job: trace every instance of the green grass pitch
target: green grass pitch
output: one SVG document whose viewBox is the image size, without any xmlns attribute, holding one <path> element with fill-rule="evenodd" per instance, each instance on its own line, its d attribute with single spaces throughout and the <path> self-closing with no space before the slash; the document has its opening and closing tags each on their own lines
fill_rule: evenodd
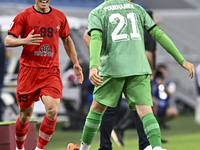
<svg viewBox="0 0 200 150">
<path fill-rule="evenodd" d="M 161 130 L 162 138 L 169 141 L 167 142 L 169 143 L 163 144 L 163 148 L 167 149 L 168 150 L 200 150 L 200 125 L 197 125 L 194 120 L 194 115 L 182 115 L 167 123 L 171 128 L 167 130 Z M 61 129 L 62 125 L 62 123 L 58 123 L 55 131 L 49 143 L 46 147 L 45 150 L 66 150 L 66 148 L 67 144 L 71 142 L 80 144 L 81 134 L 82 136 L 82 131 L 64 131 Z M 124 142 L 125 146 L 123 147 L 118 147 L 114 142 L 113 145 L 113 149 L 116 150 L 138 150 L 138 139 L 137 134 L 135 129 L 127 129 L 125 133 L 124 138 Z M 100 137 L 99 131 L 95 138 L 91 147 L 90 150 L 98 150 L 99 146 L 99 135 Z M 38 124 L 37 126 L 37 134 L 38 132 Z"/>
</svg>

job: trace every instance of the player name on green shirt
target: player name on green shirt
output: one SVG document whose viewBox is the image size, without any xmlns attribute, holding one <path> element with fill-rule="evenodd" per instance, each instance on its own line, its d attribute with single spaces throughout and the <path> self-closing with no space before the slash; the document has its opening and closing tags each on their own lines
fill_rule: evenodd
<svg viewBox="0 0 200 150">
<path fill-rule="evenodd" d="M 104 8 L 105 12 L 108 11 L 114 10 L 127 9 L 134 9 L 134 6 L 131 4 L 121 4 L 119 5 L 114 5 L 108 6 Z"/>
</svg>

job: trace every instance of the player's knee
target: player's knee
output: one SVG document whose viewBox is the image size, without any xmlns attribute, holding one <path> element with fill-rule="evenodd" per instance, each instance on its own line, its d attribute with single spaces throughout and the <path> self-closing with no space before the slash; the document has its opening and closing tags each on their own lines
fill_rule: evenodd
<svg viewBox="0 0 200 150">
<path fill-rule="evenodd" d="M 29 121 L 31 117 L 32 113 L 20 113 L 19 117 L 21 122 L 24 123 L 30 122 Z"/>
<path fill-rule="evenodd" d="M 176 117 L 180 114 L 179 113 L 176 109 L 173 113 L 173 116 Z"/>
<path fill-rule="evenodd" d="M 54 120 L 56 118 L 58 110 L 55 108 L 49 108 L 47 111 L 47 117 L 50 119 Z"/>
<path fill-rule="evenodd" d="M 169 109 L 169 111 L 168 112 L 171 117 L 177 117 L 179 114 L 178 110 L 174 109 Z"/>
</svg>

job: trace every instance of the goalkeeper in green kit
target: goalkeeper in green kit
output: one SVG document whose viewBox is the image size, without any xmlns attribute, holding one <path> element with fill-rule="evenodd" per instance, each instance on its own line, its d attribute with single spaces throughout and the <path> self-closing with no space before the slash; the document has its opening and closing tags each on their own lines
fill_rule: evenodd
<svg viewBox="0 0 200 150">
<path fill-rule="evenodd" d="M 107 0 L 90 12 L 88 20 L 88 33 L 91 37 L 90 44 L 90 69 L 89 78 L 92 84 L 95 86 L 93 94 L 93 101 L 89 112 L 86 119 L 83 131 L 80 150 L 88 150 L 100 126 L 102 116 L 107 107 L 115 107 L 122 91 L 123 92 L 131 110 L 136 110 L 143 124 L 144 130 L 151 145 L 154 150 L 162 150 L 160 129 L 157 121 L 153 114 L 151 106 L 153 105 L 151 96 L 150 75 L 152 73 L 146 56 L 144 44 L 144 30 L 148 31 L 157 42 L 170 54 L 174 57 L 174 58 L 181 66 L 189 71 L 189 77 L 193 79 L 194 73 L 194 69 L 193 65 L 185 60 L 173 43 L 166 34 L 157 27 L 155 23 L 142 7 L 127 0 Z M 78 147 L 74 148 L 74 143 L 69 143 L 67 150 L 72 150 L 79 149 Z M 101 63 L 98 71 L 99 59 Z"/>
</svg>

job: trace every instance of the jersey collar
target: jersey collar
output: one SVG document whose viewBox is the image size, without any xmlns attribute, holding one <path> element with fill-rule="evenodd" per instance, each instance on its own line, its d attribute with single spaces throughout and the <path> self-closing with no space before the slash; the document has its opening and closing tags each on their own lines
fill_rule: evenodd
<svg viewBox="0 0 200 150">
<path fill-rule="evenodd" d="M 33 9 L 37 12 L 41 14 L 49 14 L 52 10 L 53 9 L 49 6 L 50 7 L 50 11 L 46 13 L 44 13 L 40 12 L 35 9 L 34 5 L 33 4 Z"/>
</svg>

